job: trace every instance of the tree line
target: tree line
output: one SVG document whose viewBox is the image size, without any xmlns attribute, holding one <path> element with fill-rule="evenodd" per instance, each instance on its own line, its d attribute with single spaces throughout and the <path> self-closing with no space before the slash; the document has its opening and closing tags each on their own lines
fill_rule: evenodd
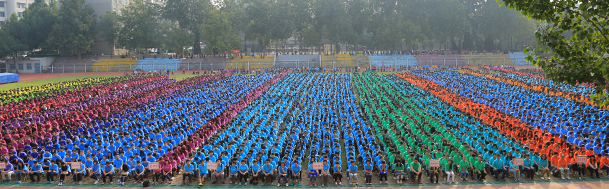
<svg viewBox="0 0 609 189">
<path fill-rule="evenodd" d="M 36 50 L 56 52 L 64 56 L 80 56 L 89 52 L 97 34 L 114 47 L 127 49 L 133 52 L 145 53 L 146 49 L 155 48 L 174 53 L 213 54 L 242 49 L 242 39 L 248 41 L 256 41 L 260 47 L 265 48 L 275 44 L 285 45 L 291 36 L 299 41 L 302 47 L 319 47 L 325 44 L 334 44 L 338 47 L 359 45 L 387 50 L 432 49 L 471 50 L 499 50 L 506 49 L 497 44 L 508 44 L 507 48 L 514 49 L 531 41 L 534 37 L 537 22 L 523 17 L 519 12 L 499 6 L 497 1 L 488 0 L 330 0 L 168 0 L 162 5 L 154 4 L 141 0 L 135 0 L 123 9 L 96 15 L 90 5 L 83 0 L 61 0 L 61 7 L 57 9 L 57 2 L 53 0 L 48 4 L 41 0 L 36 0 L 24 13 L 22 19 L 13 14 L 0 31 L 0 57 L 17 56 L 21 53 Z M 184 47 L 193 47 L 192 51 L 185 51 Z M 205 50 L 200 48 L 201 43 L 206 45 Z"/>
</svg>

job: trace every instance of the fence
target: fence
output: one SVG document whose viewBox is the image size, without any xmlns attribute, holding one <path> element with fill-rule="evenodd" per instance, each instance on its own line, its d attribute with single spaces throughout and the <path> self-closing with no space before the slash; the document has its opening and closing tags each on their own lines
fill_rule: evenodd
<svg viewBox="0 0 609 189">
<path fill-rule="evenodd" d="M 384 59 L 381 64 L 378 62 L 362 61 L 358 59 L 349 61 L 324 61 L 320 62 L 298 61 L 292 61 L 270 62 L 246 62 L 228 63 L 224 62 L 208 63 L 198 62 L 167 64 L 127 64 L 105 65 L 66 65 L 43 67 L 39 68 L 45 73 L 64 73 L 87 72 L 130 72 L 134 70 L 140 71 L 167 70 L 173 70 L 177 71 L 185 69 L 186 70 L 212 70 L 235 69 L 248 69 L 273 68 L 314 68 L 318 67 L 323 68 L 350 68 L 359 67 L 364 68 L 372 66 L 378 67 L 421 66 L 446 66 L 450 67 L 455 66 L 479 66 L 483 65 L 490 66 L 510 66 L 531 65 L 523 60 L 517 59 L 437 59 Z M 34 66 L 35 71 L 40 69 Z"/>
<path fill-rule="evenodd" d="M 177 71 L 185 69 L 186 70 L 200 69 L 201 70 L 220 70 L 225 69 L 226 63 L 222 62 L 216 63 L 187 63 L 165 64 L 127 64 L 105 65 L 64 65 L 56 66 L 42 67 L 42 70 L 46 73 L 65 73 L 88 72 L 130 72 L 134 70 L 140 71 L 167 70 L 173 70 Z"/>
</svg>

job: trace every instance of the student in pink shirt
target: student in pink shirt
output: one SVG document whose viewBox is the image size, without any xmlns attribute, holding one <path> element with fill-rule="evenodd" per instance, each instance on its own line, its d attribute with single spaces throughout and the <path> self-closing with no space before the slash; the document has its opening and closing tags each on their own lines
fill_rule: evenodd
<svg viewBox="0 0 609 189">
<path fill-rule="evenodd" d="M 162 184 L 166 184 L 165 181 L 168 180 L 171 182 L 173 180 L 172 175 L 172 169 L 173 167 L 171 163 L 170 164 L 168 160 L 165 160 L 163 165 L 162 166 L 162 175 L 161 180 L 162 178 Z"/>
</svg>

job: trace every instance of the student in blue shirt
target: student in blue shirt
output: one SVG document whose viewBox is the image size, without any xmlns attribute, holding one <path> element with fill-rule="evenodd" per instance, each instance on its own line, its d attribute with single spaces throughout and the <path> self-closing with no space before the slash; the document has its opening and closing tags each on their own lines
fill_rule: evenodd
<svg viewBox="0 0 609 189">
<path fill-rule="evenodd" d="M 138 161 L 137 160 L 136 165 L 134 168 L 134 177 L 136 184 L 139 181 L 143 183 L 143 179 L 145 178 L 145 169 L 143 165 L 142 165 L 140 161 Z"/>
<path fill-rule="evenodd" d="M 231 164 L 229 167 L 229 183 L 232 184 L 237 184 L 238 177 L 237 173 L 238 169 L 238 165 L 237 167 L 236 162 L 233 161 L 229 164 Z"/>
<path fill-rule="evenodd" d="M 79 169 L 76 169 L 76 171 L 74 173 L 76 179 L 75 182 L 78 182 L 79 185 L 82 184 L 82 180 L 86 170 L 84 163 L 83 165 L 80 159 L 78 159 L 77 162 L 81 164 Z"/>
<path fill-rule="evenodd" d="M 356 164 L 355 166 L 355 161 L 352 160 L 350 163 L 352 164 L 348 167 L 349 171 L 349 180 L 351 185 L 353 183 L 353 179 L 355 179 L 356 183 L 356 185 L 359 185 L 359 183 L 357 175 L 358 168 Z"/>
<path fill-rule="evenodd" d="M 273 172 L 274 167 L 271 164 L 270 166 L 270 161 L 268 158 L 265 162 L 265 166 L 264 164 L 262 168 L 263 173 L 262 184 L 264 184 L 267 179 L 271 181 L 271 185 L 274 179 Z"/>
<path fill-rule="evenodd" d="M 340 163 L 340 161 L 335 161 L 335 164 L 332 168 L 333 172 L 333 176 L 335 183 L 335 185 L 342 185 L 342 173 Z"/>
<path fill-rule="evenodd" d="M 382 185 L 383 177 L 385 181 L 385 183 L 388 183 L 387 178 L 387 173 L 388 168 L 385 161 L 382 161 L 381 165 L 379 167 L 379 181 Z"/>
<path fill-rule="evenodd" d="M 249 168 L 246 164 L 246 160 L 244 159 L 245 160 L 241 160 L 241 163 L 238 167 L 239 184 L 240 186 L 243 181 L 247 186 L 247 181 L 249 177 L 248 174 Z"/>
<path fill-rule="evenodd" d="M 43 168 L 42 170 L 42 165 L 39 164 L 38 161 L 33 161 L 33 167 L 32 165 L 30 172 L 29 170 L 29 175 L 32 183 L 33 181 L 34 183 L 34 177 L 35 175 L 37 179 L 36 182 L 40 182 L 40 178 L 44 173 Z"/>
<path fill-rule="evenodd" d="M 523 169 L 523 171 L 525 174 L 525 178 L 529 180 L 533 180 L 534 178 L 535 168 L 534 170 L 533 164 L 534 166 L 534 161 L 532 160 L 528 154 L 525 154 Z"/>
<path fill-rule="evenodd" d="M 308 167 L 308 173 L 309 183 L 310 181 L 309 186 L 313 186 L 312 185 L 313 182 L 316 187 L 317 185 L 317 170 L 313 169 L 313 167 L 312 165 L 314 160 L 312 158 L 309 162 Z"/>
<path fill-rule="evenodd" d="M 276 169 L 278 169 L 278 176 L 277 185 L 279 188 L 282 178 L 284 181 L 286 186 L 290 185 L 288 183 L 287 177 L 288 173 L 288 169 L 285 165 L 285 162 L 280 162 L 280 166 Z"/>
<path fill-rule="evenodd" d="M 212 184 L 218 183 L 217 182 L 217 178 L 220 177 L 220 179 L 222 182 L 222 184 L 224 184 L 224 180 L 225 176 L 224 171 L 224 166 L 221 161 L 221 159 L 217 159 L 216 161 L 217 167 L 213 169 L 215 169 L 215 170 L 212 175 Z"/>
<path fill-rule="evenodd" d="M 17 184 L 20 184 L 23 176 L 27 173 L 27 167 L 22 161 L 18 161 L 16 166 L 14 167 L 14 171 L 16 175 L 17 179 Z"/>
<path fill-rule="evenodd" d="M 106 184 L 106 178 L 109 178 L 110 184 L 113 184 L 112 179 L 114 175 L 114 168 L 109 161 L 107 163 L 106 161 L 106 166 L 102 168 L 102 179 L 103 183 L 101 184 Z"/>
<path fill-rule="evenodd" d="M 55 161 L 49 161 L 51 162 L 46 174 L 46 179 L 47 179 L 46 183 L 52 183 L 54 182 L 54 178 L 58 173 L 58 167 L 55 163 Z"/>
<path fill-rule="evenodd" d="M 203 184 L 204 180 L 208 174 L 207 165 L 207 161 L 209 161 L 209 158 L 205 158 L 205 160 L 201 161 L 197 167 L 197 175 L 199 182 L 199 186 L 200 188 Z"/>
<path fill-rule="evenodd" d="M 292 186 L 296 185 L 299 186 L 300 186 L 300 182 L 299 184 L 300 179 L 301 167 L 297 160 L 294 160 L 294 163 L 293 163 L 291 168 L 292 172 Z"/>
<path fill-rule="evenodd" d="M 92 167 L 91 166 L 91 171 L 89 173 L 89 177 L 95 180 L 95 183 L 93 184 L 97 184 L 99 180 L 98 176 L 102 175 L 101 174 L 101 165 L 100 167 L 98 160 L 94 161 Z"/>
<path fill-rule="evenodd" d="M 189 159 L 187 159 L 185 164 L 184 167 L 184 171 L 182 179 L 182 183 L 181 186 L 187 185 L 190 186 L 190 181 L 193 180 L 194 173 L 195 167 L 191 162 L 191 160 Z"/>
<path fill-rule="evenodd" d="M 331 167 L 328 163 L 327 158 L 323 160 L 323 170 L 321 170 L 321 174 L 320 174 L 322 182 L 322 186 L 327 186 L 329 185 L 328 182 L 330 175 L 330 167 Z"/>
<path fill-rule="evenodd" d="M 364 166 L 365 180 L 367 185 L 370 185 L 371 183 L 371 179 L 372 175 L 373 165 L 372 165 L 370 160 L 366 160 L 366 164 Z"/>
</svg>

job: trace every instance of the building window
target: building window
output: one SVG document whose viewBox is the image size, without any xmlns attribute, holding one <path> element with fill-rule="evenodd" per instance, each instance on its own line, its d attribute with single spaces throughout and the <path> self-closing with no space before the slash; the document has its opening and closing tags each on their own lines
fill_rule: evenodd
<svg viewBox="0 0 609 189">
<path fill-rule="evenodd" d="M 0 17 L 5 17 L 5 12 L 0 12 Z"/>
<path fill-rule="evenodd" d="M 5 3 L 4 2 L 0 2 L 0 7 L 5 7 Z"/>
<path fill-rule="evenodd" d="M 18 66 L 19 70 L 23 70 L 24 68 L 23 64 L 18 64 Z"/>
<path fill-rule="evenodd" d="M 16 68 L 15 64 L 10 64 L 10 68 L 11 70 L 15 70 Z"/>
<path fill-rule="evenodd" d="M 26 8 L 26 4 L 24 3 L 17 3 L 17 8 Z"/>
<path fill-rule="evenodd" d="M 32 65 L 33 64 L 29 63 L 27 64 L 26 65 L 26 69 L 28 70 L 32 70 Z"/>
<path fill-rule="evenodd" d="M 18 17 L 23 17 L 23 12 L 19 12 L 17 13 Z"/>
</svg>

